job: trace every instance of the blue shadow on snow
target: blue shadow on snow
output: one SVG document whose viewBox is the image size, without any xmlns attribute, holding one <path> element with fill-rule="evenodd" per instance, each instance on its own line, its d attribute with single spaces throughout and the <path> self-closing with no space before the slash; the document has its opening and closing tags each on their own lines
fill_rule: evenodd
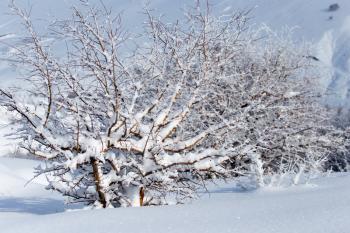
<svg viewBox="0 0 350 233">
<path fill-rule="evenodd" d="M 43 198 L 18 198 L 4 197 L 0 197 L 0 212 L 10 212 L 27 213 L 41 215 L 58 213 L 59 212 L 63 212 L 65 209 L 64 203 L 62 201 L 53 199 Z"/>
</svg>

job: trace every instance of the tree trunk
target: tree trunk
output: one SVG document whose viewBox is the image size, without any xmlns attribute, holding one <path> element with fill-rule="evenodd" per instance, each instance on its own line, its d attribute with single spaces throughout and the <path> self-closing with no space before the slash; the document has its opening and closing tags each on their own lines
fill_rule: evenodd
<svg viewBox="0 0 350 233">
<path fill-rule="evenodd" d="M 139 191 L 139 198 L 140 206 L 143 206 L 144 198 L 144 189 L 142 186 Z"/>
<path fill-rule="evenodd" d="M 101 184 L 101 176 L 100 172 L 99 163 L 95 158 L 91 158 L 91 163 L 93 168 L 93 172 L 95 183 L 97 194 L 98 192 L 99 202 L 102 204 L 103 208 L 106 208 L 107 206 L 106 196 L 104 192 L 103 193 L 103 188 Z"/>
</svg>

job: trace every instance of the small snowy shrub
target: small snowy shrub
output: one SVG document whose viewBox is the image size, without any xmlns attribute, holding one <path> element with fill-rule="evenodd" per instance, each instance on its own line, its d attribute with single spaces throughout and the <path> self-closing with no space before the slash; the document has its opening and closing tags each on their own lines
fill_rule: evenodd
<svg viewBox="0 0 350 233">
<path fill-rule="evenodd" d="M 51 24 L 51 40 L 37 33 L 27 13 L 13 4 L 12 8 L 22 19 L 29 36 L 22 45 L 17 43 L 12 59 L 25 75 L 24 80 L 27 84 L 24 89 L 1 90 L 1 104 L 14 113 L 13 122 L 21 127 L 14 134 L 22 140 L 21 147 L 33 155 L 47 160 L 47 166 L 37 168 L 38 175 L 47 173 L 50 184 L 47 188 L 60 192 L 72 202 L 81 202 L 99 207 L 137 206 L 166 204 L 171 200 L 180 203 L 195 196 L 197 190 L 204 187 L 207 182 L 214 179 L 225 179 L 241 176 L 253 177 L 262 185 L 264 175 L 298 170 L 301 166 L 305 170 L 319 166 L 332 148 L 333 138 L 328 137 L 331 128 L 327 123 L 327 116 L 317 103 L 316 78 L 310 70 L 307 50 L 294 45 L 290 39 L 275 34 L 266 28 L 255 30 L 248 26 L 246 13 L 233 14 L 217 18 L 209 14 L 209 10 L 199 6 L 186 12 L 184 20 L 172 24 L 164 23 L 146 11 L 147 20 L 144 36 L 133 42 L 121 28 L 119 16 L 114 17 L 111 11 L 85 7 L 73 8 L 73 18 Z"/>
</svg>

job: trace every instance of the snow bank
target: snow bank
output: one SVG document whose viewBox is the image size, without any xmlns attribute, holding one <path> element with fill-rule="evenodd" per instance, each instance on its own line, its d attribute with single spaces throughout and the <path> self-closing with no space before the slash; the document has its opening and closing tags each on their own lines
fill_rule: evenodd
<svg viewBox="0 0 350 233">
<path fill-rule="evenodd" d="M 79 232 L 90 233 L 111 233 L 115 232 L 132 233 L 183 233 L 187 232 L 196 233 L 293 233 L 348 233 L 350 228 L 350 174 L 344 174 L 316 179 L 309 184 L 277 189 L 271 188 L 247 191 L 242 191 L 233 184 L 210 188 L 211 194 L 203 193 L 200 199 L 191 204 L 178 206 L 132 208 L 80 211 L 64 211 L 62 201 L 55 195 L 45 192 L 40 184 L 32 184 L 24 189 L 22 185 L 31 173 L 25 169 L 28 165 L 35 165 L 35 162 L 17 159 L 8 159 L 0 158 L 0 178 L 0 228 L 2 233 L 75 233 Z M 11 194 L 11 197 L 3 196 L 4 193 Z"/>
</svg>

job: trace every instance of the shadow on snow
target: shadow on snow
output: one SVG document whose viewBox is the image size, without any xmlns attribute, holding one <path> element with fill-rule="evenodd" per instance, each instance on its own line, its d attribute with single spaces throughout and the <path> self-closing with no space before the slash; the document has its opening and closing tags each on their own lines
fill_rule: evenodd
<svg viewBox="0 0 350 233">
<path fill-rule="evenodd" d="M 28 213 L 40 215 L 51 214 L 55 213 L 62 212 L 66 209 L 63 207 L 65 207 L 63 202 L 59 200 L 44 198 L 17 198 L 5 197 L 1 197 L 0 200 L 0 212 L 11 212 Z"/>
</svg>

